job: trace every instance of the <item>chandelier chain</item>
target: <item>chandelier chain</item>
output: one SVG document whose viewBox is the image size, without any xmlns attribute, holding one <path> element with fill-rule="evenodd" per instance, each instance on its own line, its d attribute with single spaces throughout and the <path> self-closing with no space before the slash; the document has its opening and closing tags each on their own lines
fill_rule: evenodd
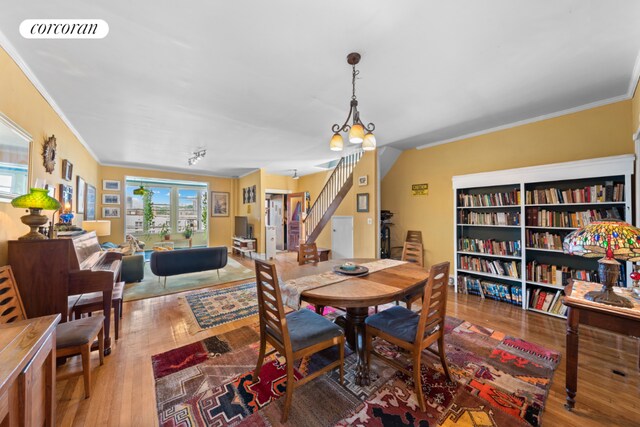
<svg viewBox="0 0 640 427">
<path fill-rule="evenodd" d="M 356 70 L 355 65 L 355 64 L 351 67 L 353 67 L 352 80 L 352 100 L 356 100 L 355 87 L 356 78 L 359 73 L 359 70 Z"/>
</svg>

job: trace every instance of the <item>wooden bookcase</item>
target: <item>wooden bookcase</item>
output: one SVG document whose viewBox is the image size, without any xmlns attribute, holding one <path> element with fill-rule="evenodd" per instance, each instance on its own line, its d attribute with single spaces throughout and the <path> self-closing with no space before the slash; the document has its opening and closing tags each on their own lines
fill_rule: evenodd
<svg viewBox="0 0 640 427">
<path fill-rule="evenodd" d="M 551 294 L 550 307 L 562 296 L 562 267 L 574 273 L 597 271 L 597 260 L 563 254 L 561 242 L 568 233 L 578 228 L 582 220 L 587 221 L 598 216 L 618 216 L 629 223 L 633 222 L 632 209 L 632 176 L 635 158 L 632 154 L 609 157 L 459 176 L 453 176 L 454 208 L 455 288 L 464 283 L 473 292 L 475 285 L 485 285 L 479 286 L 481 296 L 518 304 L 523 308 L 558 317 L 565 316 L 528 306 L 532 295 Z M 623 263 L 622 285 L 630 286 L 631 263 Z M 488 250 L 487 240 L 495 244 Z M 563 308 L 558 301 L 556 309 Z"/>
</svg>

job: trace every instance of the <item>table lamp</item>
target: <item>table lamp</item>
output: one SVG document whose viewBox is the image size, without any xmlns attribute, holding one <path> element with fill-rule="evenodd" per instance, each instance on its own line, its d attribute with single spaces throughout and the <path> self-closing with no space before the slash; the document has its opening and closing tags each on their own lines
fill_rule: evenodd
<svg viewBox="0 0 640 427">
<path fill-rule="evenodd" d="M 30 193 L 16 197 L 11 201 L 12 207 L 23 208 L 29 208 L 30 214 L 21 217 L 21 221 L 26 225 L 30 227 L 31 231 L 23 236 L 19 237 L 19 240 L 36 240 L 47 239 L 47 236 L 37 231 L 38 227 L 44 225 L 48 220 L 47 216 L 41 214 L 41 210 L 56 210 L 60 208 L 60 203 L 55 199 L 48 195 L 48 190 L 39 188 L 31 188 Z"/>
<path fill-rule="evenodd" d="M 111 233 L 111 222 L 108 220 L 85 220 L 82 224 L 83 229 L 88 232 L 95 230 L 96 236 L 109 236 Z"/>
<path fill-rule="evenodd" d="M 620 263 L 615 260 L 636 261 L 640 260 L 640 229 L 618 219 L 603 219 L 595 221 L 580 229 L 573 231 L 565 237 L 563 244 L 564 253 L 592 258 L 602 257 L 599 261 L 599 277 L 603 286 L 601 291 L 593 291 L 586 294 L 585 299 L 614 306 L 632 308 L 633 304 L 630 300 L 613 292 L 613 286 L 617 283 L 620 270 Z"/>
</svg>

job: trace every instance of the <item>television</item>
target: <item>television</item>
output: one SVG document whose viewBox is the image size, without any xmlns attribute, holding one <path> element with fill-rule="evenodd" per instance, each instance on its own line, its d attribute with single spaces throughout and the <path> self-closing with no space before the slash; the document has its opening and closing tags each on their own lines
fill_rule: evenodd
<svg viewBox="0 0 640 427">
<path fill-rule="evenodd" d="M 235 237 L 249 238 L 249 228 L 248 217 L 244 216 L 235 216 L 235 231 L 234 233 Z"/>
</svg>

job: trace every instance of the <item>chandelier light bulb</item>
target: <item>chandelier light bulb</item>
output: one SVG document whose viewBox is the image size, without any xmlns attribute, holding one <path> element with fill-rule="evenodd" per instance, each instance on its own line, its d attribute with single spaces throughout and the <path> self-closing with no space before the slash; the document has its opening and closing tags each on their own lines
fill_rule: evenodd
<svg viewBox="0 0 640 427">
<path fill-rule="evenodd" d="M 349 132 L 349 142 L 353 144 L 359 144 L 363 142 L 364 138 L 364 127 L 360 124 L 354 124 L 351 128 Z"/>
<path fill-rule="evenodd" d="M 330 143 L 330 150 L 335 151 L 342 151 L 344 146 L 342 134 L 341 136 L 339 133 L 335 133 L 332 137 Z"/>
<path fill-rule="evenodd" d="M 364 137 L 362 148 L 365 151 L 372 151 L 376 149 L 376 139 L 372 132 L 368 132 Z"/>
</svg>

